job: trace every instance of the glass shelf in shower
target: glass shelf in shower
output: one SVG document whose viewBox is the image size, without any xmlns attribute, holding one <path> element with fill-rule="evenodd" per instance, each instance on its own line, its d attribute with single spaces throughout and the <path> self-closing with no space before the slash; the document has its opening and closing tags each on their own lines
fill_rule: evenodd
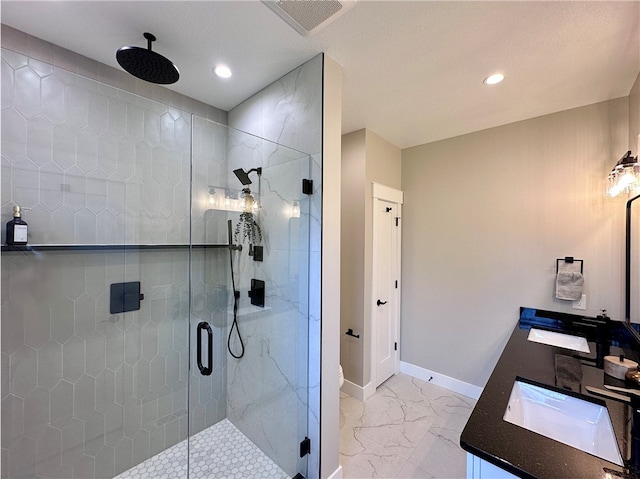
<svg viewBox="0 0 640 479">
<path fill-rule="evenodd" d="M 48 252 L 57 251 L 70 252 L 103 251 L 124 251 L 157 250 L 173 250 L 178 249 L 183 250 L 191 248 L 196 249 L 229 249 L 229 244 L 125 244 L 29 244 L 27 245 L 2 245 L 1 252 Z"/>
</svg>

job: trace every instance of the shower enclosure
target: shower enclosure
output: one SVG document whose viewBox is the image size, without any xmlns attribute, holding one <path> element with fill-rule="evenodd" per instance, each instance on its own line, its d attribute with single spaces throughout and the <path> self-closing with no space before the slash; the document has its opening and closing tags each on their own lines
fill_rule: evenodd
<svg viewBox="0 0 640 479">
<path fill-rule="evenodd" d="M 14 204 L 20 205 L 29 228 L 28 246 L 8 246 L 2 241 L 2 447 L 1 478 L 186 477 L 307 477 L 308 395 L 309 197 L 301 185 L 310 176 L 311 158 L 306 154 L 2 49 L 2 214 L 6 223 Z M 242 213 L 251 215 L 260 227 L 259 244 L 250 244 L 245 236 L 233 234 Z M 250 175 L 252 184 L 242 185 L 232 170 L 262 169 Z M 252 206 L 241 194 L 247 186 L 256 202 Z M 236 308 L 233 287 L 238 291 Z"/>
</svg>

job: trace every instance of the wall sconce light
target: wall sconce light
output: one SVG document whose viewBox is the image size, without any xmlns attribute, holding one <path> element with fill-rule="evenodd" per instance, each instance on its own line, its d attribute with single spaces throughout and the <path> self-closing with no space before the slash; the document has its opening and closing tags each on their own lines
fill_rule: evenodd
<svg viewBox="0 0 640 479">
<path fill-rule="evenodd" d="M 299 218 L 300 216 L 300 205 L 298 201 L 293 201 L 293 204 L 291 208 L 291 216 L 295 218 Z"/>
<path fill-rule="evenodd" d="M 607 196 L 611 197 L 615 197 L 621 194 L 630 194 L 640 189 L 640 165 L 638 162 L 638 157 L 633 157 L 630 150 L 616 163 L 608 176 L 608 181 Z"/>
<path fill-rule="evenodd" d="M 609 187 L 607 192 L 607 196 L 614 197 L 622 193 L 630 194 L 635 193 L 636 195 L 628 200 L 626 204 L 625 241 L 625 318 L 624 325 L 631 335 L 640 343 L 640 335 L 636 329 L 631 325 L 630 317 L 631 295 L 631 252 L 632 242 L 631 233 L 632 221 L 631 210 L 633 202 L 640 198 L 640 176 L 640 164 L 638 164 L 638 157 L 633 158 L 631 151 L 627 151 L 625 155 L 618 161 L 608 176 Z M 639 136 L 639 148 L 640 146 L 640 134 Z"/>
</svg>

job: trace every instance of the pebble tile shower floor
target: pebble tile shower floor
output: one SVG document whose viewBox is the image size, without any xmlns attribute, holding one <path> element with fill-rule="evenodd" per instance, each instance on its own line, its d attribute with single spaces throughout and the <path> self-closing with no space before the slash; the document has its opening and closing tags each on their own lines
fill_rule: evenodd
<svg viewBox="0 0 640 479">
<path fill-rule="evenodd" d="M 225 419 L 191 437 L 189 454 L 187 451 L 187 440 L 183 441 L 141 463 L 119 475 L 114 479 L 173 479 L 186 476 L 188 453 L 190 457 L 189 478 L 205 479 L 288 479 L 288 475 L 280 468 L 228 420 Z"/>
</svg>

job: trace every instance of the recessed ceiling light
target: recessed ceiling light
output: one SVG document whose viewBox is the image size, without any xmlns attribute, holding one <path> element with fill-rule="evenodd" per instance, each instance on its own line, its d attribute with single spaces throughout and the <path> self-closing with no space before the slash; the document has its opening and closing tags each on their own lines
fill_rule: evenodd
<svg viewBox="0 0 640 479">
<path fill-rule="evenodd" d="M 499 73 L 496 73 L 491 75 L 484 79 L 483 83 L 489 85 L 491 85 L 499 83 L 504 79 L 504 75 Z"/>
<path fill-rule="evenodd" d="M 214 73 L 219 77 L 224 78 L 228 78 L 232 76 L 232 73 L 230 69 L 226 66 L 222 65 L 219 65 L 214 68 Z"/>
</svg>

